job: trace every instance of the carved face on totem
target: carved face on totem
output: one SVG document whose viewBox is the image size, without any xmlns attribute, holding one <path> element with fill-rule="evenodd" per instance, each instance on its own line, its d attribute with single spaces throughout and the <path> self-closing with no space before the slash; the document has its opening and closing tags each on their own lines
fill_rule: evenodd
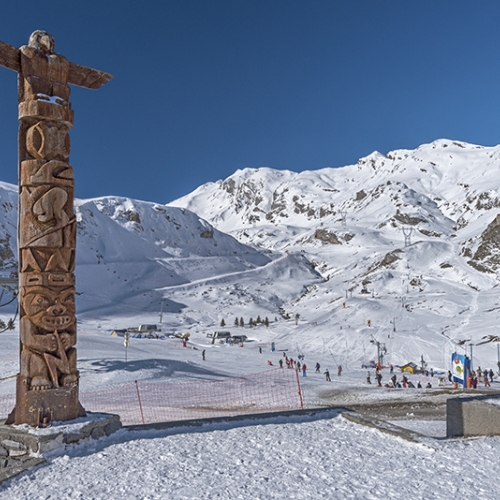
<svg viewBox="0 0 500 500">
<path fill-rule="evenodd" d="M 62 290 L 53 291 L 49 289 L 37 286 L 27 289 L 23 298 L 23 304 L 26 315 L 29 317 L 30 321 L 40 328 L 52 332 L 56 330 L 63 331 L 75 323 L 75 311 L 74 288 L 72 287 Z"/>
<path fill-rule="evenodd" d="M 45 54 L 53 54 L 55 46 L 55 42 L 54 38 L 50 34 L 45 31 L 39 30 L 35 30 L 31 35 L 29 39 L 28 45 L 32 47 L 36 48 L 40 50 Z"/>
</svg>

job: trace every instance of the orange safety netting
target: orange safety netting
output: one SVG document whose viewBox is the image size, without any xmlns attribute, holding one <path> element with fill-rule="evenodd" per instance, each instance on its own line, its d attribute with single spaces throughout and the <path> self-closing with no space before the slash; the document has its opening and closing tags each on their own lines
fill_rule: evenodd
<svg viewBox="0 0 500 500">
<path fill-rule="evenodd" d="M 278 369 L 240 377 L 215 380 L 185 381 L 177 381 L 173 379 L 161 381 L 138 381 L 93 392 L 80 392 L 80 402 L 87 411 L 117 414 L 120 416 L 123 425 L 145 424 L 204 418 L 208 418 L 290 410 L 302 408 L 302 395 L 296 370 Z M 13 409 L 15 402 L 15 395 L 0 396 L 0 415 L 6 416 Z"/>
</svg>

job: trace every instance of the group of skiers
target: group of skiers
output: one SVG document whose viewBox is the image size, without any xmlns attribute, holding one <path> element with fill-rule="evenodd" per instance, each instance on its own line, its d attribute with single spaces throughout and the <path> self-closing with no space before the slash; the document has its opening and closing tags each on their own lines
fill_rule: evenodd
<svg viewBox="0 0 500 500">
<path fill-rule="evenodd" d="M 472 388 L 476 389 L 478 385 L 478 382 L 484 382 L 484 387 L 491 387 L 490 382 L 493 381 L 494 373 L 492 369 L 486 370 L 488 369 L 482 370 L 480 366 L 479 366 L 476 371 L 472 371 L 470 378 L 470 384 Z"/>
<path fill-rule="evenodd" d="M 284 351 L 283 358 L 280 358 L 278 362 L 280 368 L 283 368 L 285 364 L 287 368 L 291 369 L 295 369 L 299 372 L 302 372 L 303 377 L 307 377 L 307 367 L 304 362 L 304 355 L 298 355 L 299 360 L 297 361 L 290 357 L 290 359 Z M 331 382 L 330 372 L 327 368 L 324 373 L 326 381 Z M 318 361 L 315 366 L 315 373 L 321 373 L 321 366 Z M 341 376 L 343 369 L 342 365 L 338 365 L 337 370 L 338 376 Z M 267 362 L 269 366 L 274 366 L 273 362 L 269 359 Z"/>
<path fill-rule="evenodd" d="M 394 373 L 394 368 L 392 364 L 389 367 L 391 376 L 389 380 L 385 385 L 386 388 L 423 388 L 422 383 L 418 380 L 416 386 L 404 373 L 399 381 L 397 377 Z M 283 368 L 285 364 L 288 369 L 294 369 L 302 373 L 303 378 L 307 376 L 307 367 L 304 361 L 304 355 L 299 353 L 297 361 L 287 355 L 284 351 L 283 357 L 279 359 L 279 367 Z M 492 369 L 483 370 L 479 366 L 476 371 L 472 371 L 470 375 L 470 387 L 477 388 L 479 382 L 484 382 L 484 387 L 491 387 L 490 383 L 495 375 Z M 378 362 L 374 367 L 375 369 L 375 377 L 378 387 L 382 387 L 382 368 Z M 324 373 L 326 382 L 331 382 L 330 369 L 326 369 Z M 423 371 L 423 375 L 434 377 L 434 370 L 432 369 Z M 438 386 L 444 386 L 445 375 L 438 377 Z M 315 373 L 321 374 L 321 366 L 318 361 L 315 365 Z M 371 374 L 368 370 L 366 380 L 367 384 L 372 384 Z M 338 376 L 342 375 L 343 368 L 340 364 L 336 367 Z M 451 371 L 448 371 L 447 376 L 449 383 L 453 383 L 453 377 Z M 428 381 L 425 386 L 427 388 L 432 388 L 432 384 Z M 202 352 L 202 359 L 205 360 L 205 349 Z M 268 360 L 268 365 L 273 366 L 272 361 Z M 262 347 L 259 347 L 259 351 L 262 355 Z M 367 367 L 365 364 L 361 366 Z"/>
<path fill-rule="evenodd" d="M 331 382 L 331 379 L 330 374 L 328 369 L 326 369 L 325 373 L 324 371 L 325 378 L 327 382 Z M 341 376 L 343 369 L 342 365 L 338 365 L 337 370 L 338 376 Z M 320 367 L 319 363 L 317 363 L 317 368 L 316 372 L 319 373 Z"/>
<path fill-rule="evenodd" d="M 305 378 L 307 375 L 307 367 L 305 363 L 301 363 L 300 361 L 296 361 L 292 358 L 287 356 L 286 353 L 283 353 L 283 357 L 279 359 L 278 363 L 280 368 L 283 368 L 284 366 L 283 358 L 285 359 L 285 364 L 288 369 L 295 369 L 300 373 L 302 370 L 302 374 Z M 274 366 L 271 360 L 268 360 L 268 366 Z M 304 356 L 299 354 L 298 358 L 304 360 Z"/>
<path fill-rule="evenodd" d="M 382 376 L 380 369 L 377 367 L 375 374 L 375 380 L 376 380 L 379 387 L 383 386 L 381 382 L 383 377 Z M 371 384 L 371 375 L 369 371 L 367 373 L 367 377 L 366 379 L 368 384 Z"/>
<path fill-rule="evenodd" d="M 401 380 L 398 380 L 396 375 L 393 372 L 393 368 L 391 365 L 391 376 L 388 383 L 384 384 L 386 388 L 424 388 L 421 382 L 417 380 L 417 385 L 409 379 L 406 374 L 402 375 Z M 479 366 L 477 371 L 472 371 L 470 377 L 470 386 L 473 388 L 477 388 L 478 382 L 484 382 L 484 387 L 491 387 L 490 382 L 493 380 L 494 374 L 493 370 L 482 370 Z M 381 371 L 377 366 L 375 373 L 375 379 L 379 387 L 382 387 L 382 375 Z M 424 371 L 423 375 L 434 377 L 434 371 L 432 368 L 428 371 Z M 372 383 L 370 370 L 367 373 L 366 381 L 369 385 Z M 444 376 L 438 378 L 438 385 L 443 387 L 445 378 Z M 451 371 L 448 371 L 447 376 L 449 383 L 453 383 L 453 379 Z M 432 388 L 432 384 L 429 380 L 425 385 L 426 388 Z"/>
<path fill-rule="evenodd" d="M 400 381 L 398 381 L 396 374 L 393 373 L 391 377 L 389 382 L 384 386 L 387 388 L 421 388 L 423 387 L 420 381 L 418 381 L 416 386 L 404 373 Z M 382 387 L 382 379 L 383 377 L 381 372 L 378 368 L 375 373 L 375 378 L 377 382 L 378 387 Z M 368 370 L 366 379 L 368 384 L 371 384 L 371 375 Z M 432 388 L 432 384 L 428 381 L 425 388 Z"/>
<path fill-rule="evenodd" d="M 283 357 L 279 359 L 279 367 L 283 368 L 285 364 L 288 369 L 295 369 L 305 377 L 307 376 L 307 367 L 304 361 L 304 355 L 299 353 L 297 361 L 287 355 L 284 351 Z M 400 381 L 393 372 L 394 370 L 393 364 L 389 365 L 391 377 L 389 381 L 384 386 L 388 388 L 423 388 L 422 384 L 418 380 L 416 386 L 404 373 Z M 470 375 L 470 387 L 477 388 L 479 382 L 484 382 L 484 387 L 491 387 L 489 382 L 493 381 L 494 373 L 492 369 L 483 370 L 479 366 L 476 371 L 472 371 Z M 379 362 L 375 368 L 375 377 L 378 387 L 382 387 L 382 368 Z M 330 369 L 326 369 L 324 373 L 326 382 L 331 382 Z M 432 368 L 423 372 L 424 375 L 434 377 L 434 371 Z M 438 386 L 444 385 L 445 376 L 438 377 Z M 321 373 L 321 366 L 318 361 L 315 366 L 315 373 Z M 343 368 L 340 364 L 336 367 L 338 376 L 342 375 Z M 448 371 L 447 376 L 449 383 L 453 383 L 453 377 L 451 371 Z M 368 370 L 366 380 L 368 384 L 372 384 L 370 371 Z M 428 381 L 425 388 L 432 388 L 432 384 Z M 206 351 L 202 350 L 202 359 L 205 360 Z M 268 360 L 268 366 L 274 366 L 272 361 Z M 259 346 L 259 352 L 262 353 L 262 348 Z"/>
</svg>

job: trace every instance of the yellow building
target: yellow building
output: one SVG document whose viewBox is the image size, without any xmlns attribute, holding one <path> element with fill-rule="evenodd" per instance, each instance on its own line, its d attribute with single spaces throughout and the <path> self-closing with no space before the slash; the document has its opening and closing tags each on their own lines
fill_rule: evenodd
<svg viewBox="0 0 500 500">
<path fill-rule="evenodd" d="M 418 367 L 416 364 L 410 362 L 400 367 L 400 371 L 403 372 L 413 374 L 417 373 Z"/>
</svg>

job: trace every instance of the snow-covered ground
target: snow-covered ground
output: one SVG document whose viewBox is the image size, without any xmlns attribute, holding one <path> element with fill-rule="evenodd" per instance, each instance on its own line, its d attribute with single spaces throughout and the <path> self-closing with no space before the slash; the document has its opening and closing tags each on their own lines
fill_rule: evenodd
<svg viewBox="0 0 500 500">
<path fill-rule="evenodd" d="M 343 499 L 376 499 L 385 498 L 448 499 L 460 496 L 482 499 L 492 499 L 498 496 L 497 476 L 500 470 L 497 458 L 500 447 L 500 438 L 486 438 L 474 440 L 446 442 L 434 441 L 431 445 L 415 444 L 345 420 L 342 416 L 332 413 L 329 419 L 314 420 L 303 418 L 275 419 L 270 422 L 252 422 L 235 426 L 220 424 L 207 425 L 199 429 L 181 428 L 166 431 L 120 432 L 110 437 L 88 445 L 70 448 L 37 469 L 11 481 L 0 490 L 0 497 L 7 499 L 169 499 Z"/>
</svg>

